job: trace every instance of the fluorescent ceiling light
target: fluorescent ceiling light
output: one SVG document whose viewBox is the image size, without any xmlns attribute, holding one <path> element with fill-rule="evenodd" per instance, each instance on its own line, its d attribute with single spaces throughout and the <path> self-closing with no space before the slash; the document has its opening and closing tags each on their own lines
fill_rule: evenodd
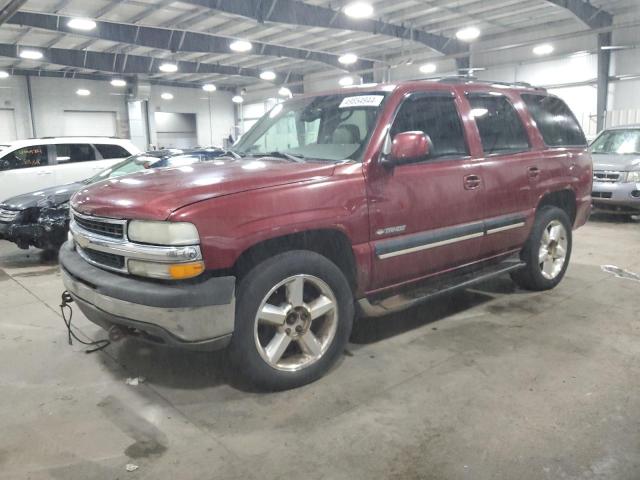
<svg viewBox="0 0 640 480">
<path fill-rule="evenodd" d="M 202 86 L 202 89 L 207 92 L 212 92 L 216 91 L 216 86 L 213 84 L 206 84 Z"/>
<path fill-rule="evenodd" d="M 81 88 L 76 91 L 76 94 L 80 96 L 88 96 L 91 94 L 90 90 Z"/>
<path fill-rule="evenodd" d="M 96 22 L 88 18 L 72 18 L 67 24 L 69 28 L 86 31 L 96 29 Z"/>
<path fill-rule="evenodd" d="M 239 104 L 243 103 L 244 102 L 244 98 L 242 96 L 238 95 L 237 95 L 233 97 L 232 98 L 232 102 Z"/>
<path fill-rule="evenodd" d="M 533 49 L 533 53 L 536 55 L 541 56 L 551 54 L 554 50 L 554 49 L 553 45 L 549 44 L 542 44 L 535 46 Z"/>
<path fill-rule="evenodd" d="M 127 83 L 125 80 L 121 79 L 114 79 L 110 82 L 112 86 L 117 87 L 124 87 L 128 84 Z"/>
<path fill-rule="evenodd" d="M 276 78 L 276 74 L 274 72 L 270 71 L 262 71 L 264 72 L 260 73 L 260 78 L 263 80 L 270 81 L 275 79 Z"/>
<path fill-rule="evenodd" d="M 456 36 L 459 40 L 464 41 L 472 41 L 476 39 L 480 36 L 480 30 L 476 27 L 471 26 L 461 29 L 456 32 Z"/>
<path fill-rule="evenodd" d="M 290 89 L 286 87 L 281 87 L 278 91 L 278 95 L 285 97 L 292 97 L 292 93 Z"/>
<path fill-rule="evenodd" d="M 252 45 L 250 42 L 243 40 L 237 40 L 232 42 L 229 46 L 229 47 L 232 51 L 239 52 L 246 52 L 252 49 Z"/>
<path fill-rule="evenodd" d="M 612 45 L 608 46 L 601 46 L 600 49 L 603 50 L 612 50 L 610 51 L 619 50 L 624 50 L 632 48 L 632 46 Z"/>
<path fill-rule="evenodd" d="M 0 71 L 0 79 L 4 79 L 9 77 L 9 73 L 5 71 Z"/>
<path fill-rule="evenodd" d="M 435 72 L 437 68 L 435 64 L 433 63 L 428 63 L 423 65 L 419 67 L 419 69 L 421 73 L 430 74 Z"/>
<path fill-rule="evenodd" d="M 350 65 L 356 63 L 358 60 L 358 56 L 352 53 L 348 53 L 339 57 L 338 62 L 345 65 Z"/>
<path fill-rule="evenodd" d="M 356 1 L 350 3 L 345 6 L 343 11 L 347 16 L 358 19 L 371 17 L 373 14 L 373 8 L 371 4 L 364 2 L 360 1 Z"/>
<path fill-rule="evenodd" d="M 177 72 L 178 68 L 178 66 L 174 63 L 164 63 L 159 66 L 159 70 L 166 73 L 172 73 Z"/>
<path fill-rule="evenodd" d="M 36 50 L 32 50 L 26 49 L 28 50 L 24 50 L 20 51 L 19 55 L 21 58 L 35 60 L 41 59 L 43 56 L 42 52 Z"/>
<path fill-rule="evenodd" d="M 339 79 L 339 85 L 345 87 L 353 85 L 354 81 L 352 77 L 348 76 L 346 76 Z"/>
<path fill-rule="evenodd" d="M 161 98 L 164 100 L 172 100 L 174 97 L 174 95 L 168 92 L 165 92 L 161 94 Z"/>
</svg>

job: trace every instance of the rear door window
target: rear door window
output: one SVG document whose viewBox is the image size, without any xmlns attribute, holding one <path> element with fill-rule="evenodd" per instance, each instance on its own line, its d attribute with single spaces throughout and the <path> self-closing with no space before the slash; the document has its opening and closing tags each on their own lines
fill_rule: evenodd
<svg viewBox="0 0 640 480">
<path fill-rule="evenodd" d="M 57 164 L 65 164 L 96 160 L 96 155 L 93 146 L 90 144 L 56 144 L 56 154 Z"/>
<path fill-rule="evenodd" d="M 507 154 L 526 151 L 530 149 L 529 140 L 525 128 L 516 110 L 507 98 L 501 95 L 473 94 L 467 95 L 471 106 L 470 113 L 477 125 L 485 155 Z"/>
<path fill-rule="evenodd" d="M 121 158 L 123 159 L 131 156 L 131 153 L 121 146 L 112 144 L 94 144 L 95 147 L 101 155 L 103 159 L 116 159 Z"/>
<path fill-rule="evenodd" d="M 22 148 L 9 153 L 0 159 L 0 171 L 35 167 L 48 166 L 48 145 L 36 145 Z"/>
<path fill-rule="evenodd" d="M 406 99 L 399 110 L 391 130 L 391 139 L 399 133 L 411 131 L 421 131 L 430 137 L 433 147 L 430 154 L 429 159 L 449 157 L 457 158 L 467 156 L 468 152 L 462 125 L 453 96 L 443 95 L 417 94 Z"/>
<path fill-rule="evenodd" d="M 566 104 L 560 99 L 556 97 L 530 94 L 522 94 L 521 96 L 536 123 L 546 145 L 555 147 L 562 146 L 585 146 L 587 143 L 585 136 L 578 122 Z"/>
</svg>

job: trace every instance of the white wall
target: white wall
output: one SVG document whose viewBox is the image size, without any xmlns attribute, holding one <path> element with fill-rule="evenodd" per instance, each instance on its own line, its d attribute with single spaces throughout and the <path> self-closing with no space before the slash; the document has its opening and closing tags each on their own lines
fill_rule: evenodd
<svg viewBox="0 0 640 480">
<path fill-rule="evenodd" d="M 64 130 L 64 111 L 114 112 L 116 117 L 116 131 L 118 136 L 129 138 L 128 118 L 125 92 L 121 89 L 117 90 L 107 82 L 43 77 L 31 77 L 32 98 L 36 131 L 37 136 L 61 136 L 69 134 Z M 88 96 L 84 97 L 77 95 L 76 91 L 81 88 L 87 89 L 92 93 Z M 104 134 L 110 135 L 111 131 Z"/>
<path fill-rule="evenodd" d="M 113 112 L 116 116 L 118 136 L 129 138 L 131 134 L 127 101 L 124 89 L 118 89 L 103 81 L 67 79 L 44 77 L 31 77 L 31 81 L 34 117 L 37 136 L 64 136 L 64 111 Z M 156 111 L 196 114 L 198 145 L 222 145 L 223 138 L 227 138 L 234 125 L 235 115 L 230 92 L 214 92 L 210 94 L 196 88 L 165 87 L 152 86 L 149 103 L 151 144 L 158 144 L 153 118 Z M 22 139 L 34 136 L 32 131 L 28 100 L 26 76 L 12 76 L 0 81 L 0 108 L 15 110 L 17 137 Z M 144 141 L 144 131 L 141 119 L 137 117 L 132 119 L 140 128 L 133 129 L 138 144 Z M 75 93 L 80 88 L 85 88 L 91 91 L 91 95 L 82 98 Z M 172 101 L 161 100 L 160 94 L 165 91 L 173 93 L 174 97 Z M 143 149 L 147 145 L 137 145 Z"/>
<path fill-rule="evenodd" d="M 223 145 L 223 139 L 227 138 L 234 125 L 235 116 L 233 104 L 231 101 L 232 93 L 217 91 L 210 94 L 198 89 L 160 86 L 152 85 L 149 103 L 151 144 L 157 145 L 157 132 L 153 112 L 194 113 L 196 117 L 196 121 L 198 144 L 202 146 L 214 145 L 219 146 Z M 174 98 L 170 100 L 163 100 L 160 95 L 165 92 L 173 94 Z"/>
<path fill-rule="evenodd" d="M 25 77 L 18 76 L 0 80 L 0 108 L 7 109 L 12 109 L 14 113 L 16 133 L 18 139 L 31 137 L 32 133 L 30 117 L 28 106 L 26 83 Z M 4 141 L 2 135 L 0 133 L 0 141 Z"/>
</svg>

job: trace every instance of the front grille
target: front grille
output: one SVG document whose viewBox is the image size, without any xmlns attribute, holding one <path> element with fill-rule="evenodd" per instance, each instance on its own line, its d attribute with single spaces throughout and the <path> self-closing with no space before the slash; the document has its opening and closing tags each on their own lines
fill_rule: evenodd
<svg viewBox="0 0 640 480">
<path fill-rule="evenodd" d="M 621 181 L 623 177 L 623 172 L 613 171 L 594 171 L 593 176 L 593 180 L 597 182 L 615 183 Z"/>
<path fill-rule="evenodd" d="M 4 208 L 0 207 L 0 223 L 10 223 L 16 220 L 21 211 L 17 210 L 11 210 Z"/>
<path fill-rule="evenodd" d="M 124 269 L 125 262 L 125 258 L 122 256 L 98 251 L 90 249 L 81 249 L 81 253 L 89 259 L 97 264 L 107 267 L 120 270 Z"/>
<path fill-rule="evenodd" d="M 90 219 L 74 215 L 75 222 L 84 230 L 100 235 L 112 238 L 120 239 L 124 238 L 124 228 L 123 224 L 107 222 L 108 221 L 102 221 L 98 219 Z"/>
<path fill-rule="evenodd" d="M 596 198 L 611 199 L 612 197 L 612 192 L 592 192 L 591 196 L 593 197 L 591 198 Z"/>
</svg>

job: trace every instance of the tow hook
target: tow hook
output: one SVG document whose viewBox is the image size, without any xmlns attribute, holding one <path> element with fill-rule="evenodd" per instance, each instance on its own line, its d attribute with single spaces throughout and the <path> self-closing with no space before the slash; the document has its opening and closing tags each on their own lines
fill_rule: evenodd
<svg viewBox="0 0 640 480">
<path fill-rule="evenodd" d="M 108 333 L 109 340 L 114 343 L 119 341 L 126 337 L 128 334 L 128 332 L 120 327 L 121 326 L 114 325 L 109 328 Z"/>
<path fill-rule="evenodd" d="M 63 321 L 67 329 L 68 339 L 68 344 L 73 345 L 72 339 L 74 339 L 80 343 L 93 348 L 86 349 L 84 353 L 92 353 L 103 349 L 110 345 L 111 341 L 106 339 L 87 342 L 78 337 L 74 331 L 72 326 L 73 310 L 70 304 L 75 301 L 69 291 L 64 291 L 61 296 L 60 310 Z"/>
</svg>

